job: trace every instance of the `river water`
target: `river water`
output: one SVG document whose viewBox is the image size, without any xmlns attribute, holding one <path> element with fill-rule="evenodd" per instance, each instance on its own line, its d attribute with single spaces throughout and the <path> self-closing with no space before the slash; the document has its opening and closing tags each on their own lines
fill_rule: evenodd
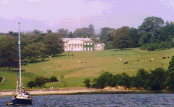
<svg viewBox="0 0 174 107">
<path fill-rule="evenodd" d="M 65 107 L 69 106 L 74 107 L 117 107 L 115 106 L 122 107 L 163 107 L 173 107 L 174 105 L 174 94 L 91 94 L 87 95 L 50 95 L 36 96 L 32 96 L 33 100 L 33 105 L 24 106 L 27 107 L 61 107 L 59 106 Z M 0 107 L 6 107 L 6 102 L 10 102 L 11 101 L 11 97 L 0 97 Z M 13 106 L 9 106 L 7 107 L 11 107 Z"/>
</svg>

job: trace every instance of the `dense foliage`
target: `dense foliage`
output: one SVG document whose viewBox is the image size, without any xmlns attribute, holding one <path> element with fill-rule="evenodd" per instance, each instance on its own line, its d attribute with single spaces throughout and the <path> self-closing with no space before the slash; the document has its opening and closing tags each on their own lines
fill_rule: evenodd
<svg viewBox="0 0 174 107">
<path fill-rule="evenodd" d="M 37 76 L 35 79 L 35 85 L 39 87 L 43 86 L 47 81 L 48 83 L 47 78 L 41 76 Z"/>
<path fill-rule="evenodd" d="M 52 76 L 51 78 L 50 76 L 50 82 L 57 82 L 58 81 L 56 76 Z"/>
<path fill-rule="evenodd" d="M 149 72 L 143 69 L 143 68 L 138 70 L 135 76 L 132 76 L 132 77 L 125 73 L 119 74 L 114 75 L 108 72 L 104 72 L 97 78 L 95 78 L 90 84 L 90 81 L 86 79 L 84 82 L 85 84 L 85 86 L 95 88 L 99 88 L 101 89 L 107 86 L 115 87 L 118 86 L 123 86 L 126 88 L 135 87 L 140 89 L 151 90 L 161 90 L 165 89 L 172 90 L 173 92 L 174 88 L 174 56 L 173 56 L 169 64 L 168 70 L 164 70 L 163 68 L 157 68 L 153 70 L 149 70 Z"/>
</svg>

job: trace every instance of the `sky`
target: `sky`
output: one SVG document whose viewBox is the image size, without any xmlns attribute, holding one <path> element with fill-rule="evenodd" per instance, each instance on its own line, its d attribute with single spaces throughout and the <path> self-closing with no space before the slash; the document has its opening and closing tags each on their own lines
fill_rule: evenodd
<svg viewBox="0 0 174 107">
<path fill-rule="evenodd" d="M 89 26 L 89 24 L 93 24 L 97 34 L 100 32 L 100 28 L 105 27 L 109 27 L 117 29 L 123 26 L 127 26 L 137 28 L 142 24 L 145 18 L 153 16 L 162 18 L 165 22 L 168 21 L 174 21 L 174 0 L 0 0 L 0 32 L 6 33 L 10 31 L 17 32 L 19 28 L 18 27 L 18 22 L 20 22 L 20 29 L 24 32 L 28 31 L 32 31 L 36 29 L 45 32 L 50 29 L 54 32 L 61 28 L 65 28 L 73 32 L 75 29 Z"/>
</svg>

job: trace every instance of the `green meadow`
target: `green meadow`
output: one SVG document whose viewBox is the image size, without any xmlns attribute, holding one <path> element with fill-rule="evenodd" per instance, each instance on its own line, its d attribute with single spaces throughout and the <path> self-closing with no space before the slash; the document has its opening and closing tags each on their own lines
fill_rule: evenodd
<svg viewBox="0 0 174 107">
<path fill-rule="evenodd" d="M 22 65 L 22 70 L 26 70 L 22 72 L 22 81 L 25 88 L 28 82 L 35 79 L 34 78 L 39 75 L 50 78 L 51 76 L 55 76 L 59 79 L 61 75 L 64 75 L 63 81 L 66 81 L 66 87 L 76 87 L 80 86 L 83 87 L 84 85 L 83 81 L 87 78 L 94 79 L 94 78 L 99 76 L 102 72 L 107 71 L 113 74 L 116 74 L 125 72 L 132 76 L 132 75 L 136 73 L 138 69 L 143 68 L 149 71 L 149 69 L 154 69 L 158 67 L 162 67 L 165 69 L 167 69 L 172 56 L 174 55 L 174 49 L 165 50 L 153 51 L 142 51 L 137 48 L 127 48 L 129 49 L 121 50 L 117 49 L 113 50 L 97 51 L 88 52 L 90 51 L 80 52 L 69 52 L 69 54 L 74 56 L 68 56 L 68 52 L 62 53 L 64 54 L 60 54 L 56 57 L 48 58 L 44 62 L 32 63 L 28 63 L 27 65 L 23 66 Z M 0 74 L 6 77 L 6 79 L 1 85 L 0 83 L 0 88 L 1 90 L 6 89 L 15 89 L 16 87 L 16 71 L 3 71 L 1 67 L 0 70 Z M 64 83 L 60 82 L 56 82 L 52 83 L 46 83 L 44 87 L 46 88 L 53 87 L 64 87 Z M 166 57 L 166 59 L 162 59 L 162 57 Z M 128 62 L 128 64 L 124 64 L 124 62 Z M 153 58 L 154 59 L 150 62 L 151 58 Z M 119 61 L 118 58 L 122 58 Z M 82 61 L 82 63 L 79 62 Z"/>
</svg>

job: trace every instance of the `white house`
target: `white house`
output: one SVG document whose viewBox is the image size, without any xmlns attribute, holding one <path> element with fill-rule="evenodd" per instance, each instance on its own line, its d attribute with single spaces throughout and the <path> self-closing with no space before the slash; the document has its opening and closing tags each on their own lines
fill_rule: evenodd
<svg viewBox="0 0 174 107">
<path fill-rule="evenodd" d="M 62 38 L 62 39 L 64 43 L 64 49 L 65 53 L 67 51 L 90 51 L 94 49 L 93 41 L 89 38 Z"/>
</svg>

